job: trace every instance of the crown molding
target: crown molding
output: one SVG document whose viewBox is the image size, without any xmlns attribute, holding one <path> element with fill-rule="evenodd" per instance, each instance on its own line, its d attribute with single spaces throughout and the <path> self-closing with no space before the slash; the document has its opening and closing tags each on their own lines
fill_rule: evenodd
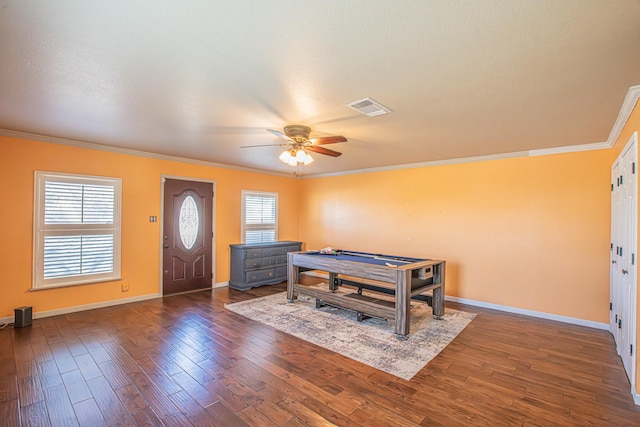
<svg viewBox="0 0 640 427">
<path fill-rule="evenodd" d="M 437 166 L 489 161 L 505 159 L 560 154 L 607 149 L 611 148 L 607 141 L 598 143 L 586 144 L 525 151 L 461 158 L 406 164 L 378 167 L 322 174 L 306 175 L 299 177 L 302 179 L 307 179 L 342 176 L 346 175 L 388 171 L 417 168 L 421 168 Z"/>
<path fill-rule="evenodd" d="M 558 147 L 489 155 L 450 159 L 416 163 L 357 169 L 346 171 L 295 176 L 298 179 L 308 179 L 397 170 L 438 166 L 524 157 L 528 157 L 607 149 L 612 148 L 620 135 L 640 97 L 640 85 L 630 87 L 626 95 L 619 113 L 606 142 Z M 21 132 L 4 129 L 0 129 L 0 136 L 12 137 L 73 146 L 83 148 L 99 150 L 144 157 L 219 168 L 291 178 L 289 174 L 224 164 L 187 158 L 160 154 L 130 149 L 80 141 Z"/>
<path fill-rule="evenodd" d="M 442 160 L 414 163 L 359 169 L 329 173 L 308 175 L 304 175 L 299 178 L 303 179 L 320 178 L 366 173 L 380 172 L 407 169 L 419 168 L 466 163 L 477 162 L 509 158 L 526 157 L 528 152 L 524 151 L 522 152 L 509 153 L 472 157 Z"/>
<path fill-rule="evenodd" d="M 621 108 L 607 140 L 610 149 L 613 147 L 620 135 L 638 101 L 640 98 L 640 84 L 629 88 L 624 100 Z"/>
<path fill-rule="evenodd" d="M 516 152 L 492 155 L 471 157 L 418 163 L 372 168 L 353 170 L 333 173 L 309 175 L 301 176 L 302 179 L 308 179 L 346 175 L 363 173 L 387 171 L 445 165 L 457 164 L 504 159 L 523 157 L 529 157 L 586 151 L 606 149 L 612 148 L 627 122 L 640 97 L 640 84 L 629 88 L 607 141 L 589 144 L 576 145 Z"/>
<path fill-rule="evenodd" d="M 562 154 L 577 152 L 590 151 L 612 148 L 607 141 L 604 142 L 594 143 L 551 148 L 545 149 L 530 150 L 527 155 L 531 157 L 547 155 Z"/>
<path fill-rule="evenodd" d="M 138 150 L 131 149 L 81 141 L 22 132 L 5 129 L 0 129 L 0 136 L 10 137 L 71 146 L 82 148 L 97 150 L 161 160 L 172 161 L 191 164 L 247 172 L 264 174 L 277 176 L 291 178 L 291 175 L 278 172 L 237 166 L 200 160 L 182 157 L 166 155 Z"/>
</svg>

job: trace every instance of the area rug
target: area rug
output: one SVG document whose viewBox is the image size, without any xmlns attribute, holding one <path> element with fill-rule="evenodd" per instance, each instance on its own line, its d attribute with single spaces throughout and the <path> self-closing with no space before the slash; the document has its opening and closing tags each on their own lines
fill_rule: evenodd
<svg viewBox="0 0 640 427">
<path fill-rule="evenodd" d="M 316 310 L 314 298 L 301 295 L 294 303 L 287 303 L 286 292 L 268 296 L 236 303 L 224 305 L 227 309 L 248 318 L 270 326 L 284 332 L 401 378 L 409 380 L 453 340 L 475 318 L 474 314 L 447 308 L 442 320 L 436 320 L 432 315 L 431 307 L 421 302 L 415 302 L 411 310 L 411 332 L 406 340 L 398 340 L 394 333 L 394 322 L 370 317 L 362 322 L 357 322 L 355 312 L 326 306 Z"/>
</svg>

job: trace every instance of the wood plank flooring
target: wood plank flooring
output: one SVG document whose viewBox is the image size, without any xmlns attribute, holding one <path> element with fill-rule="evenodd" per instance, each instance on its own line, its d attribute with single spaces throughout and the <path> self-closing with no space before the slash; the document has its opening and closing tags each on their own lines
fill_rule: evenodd
<svg viewBox="0 0 640 427">
<path fill-rule="evenodd" d="M 627 379 L 609 332 L 450 303 L 449 307 L 479 313 L 475 320 L 444 350 L 410 381 L 405 381 L 247 319 L 226 310 L 224 304 L 286 290 L 283 284 L 241 292 L 226 288 L 167 297 L 148 301 L 36 320 L 31 327 L 0 330 L 0 426 L 327 426 L 640 426 L 640 408 L 633 404 Z"/>
</svg>

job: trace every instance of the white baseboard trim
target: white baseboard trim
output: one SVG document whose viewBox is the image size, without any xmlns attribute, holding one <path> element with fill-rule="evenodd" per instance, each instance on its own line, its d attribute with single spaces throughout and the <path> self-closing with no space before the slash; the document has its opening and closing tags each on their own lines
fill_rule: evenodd
<svg viewBox="0 0 640 427">
<path fill-rule="evenodd" d="M 517 314 L 557 321 L 589 327 L 597 329 L 608 330 L 610 326 L 606 323 L 596 322 L 582 319 L 536 311 L 518 308 L 496 304 L 456 297 L 450 296 L 445 296 L 445 300 L 480 307 Z M 328 278 L 328 274 L 316 271 L 307 271 L 302 273 L 313 277 Z"/>
<path fill-rule="evenodd" d="M 511 313 L 524 315 L 567 323 L 594 328 L 597 329 L 608 330 L 610 326 L 606 323 L 603 323 L 565 316 L 530 310 L 490 303 L 468 299 L 450 296 L 445 296 L 445 300 L 485 308 L 507 312 Z"/>
<path fill-rule="evenodd" d="M 631 392 L 635 405 L 640 405 L 640 394 L 634 390 L 634 386 L 632 386 L 632 388 Z"/>
<path fill-rule="evenodd" d="M 525 315 L 540 318 L 605 330 L 609 330 L 609 325 L 605 323 L 597 322 L 565 316 L 507 306 L 451 296 L 445 296 L 445 300 L 485 308 L 517 314 Z M 36 319 L 82 311 L 147 300 L 162 297 L 159 293 L 135 297 L 108 301 L 39 312 L 33 313 L 33 318 Z M 327 274 L 314 271 L 307 271 L 302 274 L 322 278 L 328 278 Z M 11 323 L 15 320 L 11 317 L 0 318 L 0 324 Z M 220 288 L 228 286 L 228 281 L 216 283 L 213 288 Z M 640 395 L 634 392 L 634 400 L 640 401 Z"/>
<path fill-rule="evenodd" d="M 143 301 L 163 297 L 158 293 L 154 294 L 150 294 L 128 298 L 122 299 L 112 300 L 69 307 L 39 312 L 34 312 L 32 318 L 37 319 L 60 315 L 82 311 L 113 306 L 135 302 Z M 10 317 L 6 317 L 4 318 L 0 318 L 0 323 L 14 323 L 14 318 Z"/>
</svg>

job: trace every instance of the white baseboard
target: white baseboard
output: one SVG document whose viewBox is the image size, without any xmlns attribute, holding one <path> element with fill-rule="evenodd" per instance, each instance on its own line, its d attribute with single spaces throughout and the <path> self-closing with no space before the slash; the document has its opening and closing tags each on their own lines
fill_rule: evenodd
<svg viewBox="0 0 640 427">
<path fill-rule="evenodd" d="M 152 299 L 158 298 L 162 296 L 158 293 L 154 294 L 150 294 L 128 298 L 100 302 L 57 309 L 38 312 L 34 312 L 32 318 L 37 319 L 60 315 L 82 311 L 113 306 Z M 4 324 L 6 323 L 14 323 L 14 318 L 10 317 L 3 318 L 0 318 L 0 323 Z"/>
<path fill-rule="evenodd" d="M 540 318 L 584 326 L 594 328 L 596 329 L 609 330 L 609 325 L 606 323 L 592 321 L 576 318 L 531 310 L 523 309 L 507 306 L 479 301 L 451 296 L 445 296 L 445 300 L 485 308 L 517 314 Z"/>
<path fill-rule="evenodd" d="M 632 385 L 632 389 L 631 392 L 635 405 L 640 405 L 640 394 L 637 392 L 636 391 Z"/>
<path fill-rule="evenodd" d="M 565 316 L 558 315 L 542 312 L 518 308 L 502 305 L 451 296 L 445 296 L 445 300 L 480 307 L 517 314 L 557 321 L 589 327 L 597 329 L 608 330 L 610 326 L 606 323 L 603 323 Z M 329 278 L 327 273 L 316 271 L 305 271 L 304 274 L 314 277 L 325 278 Z"/>
<path fill-rule="evenodd" d="M 163 297 L 159 292 L 154 294 L 151 294 L 134 297 L 123 299 L 113 300 L 70 307 L 33 313 L 33 319 L 44 318 L 59 315 L 67 314 L 75 312 L 107 307 L 158 298 Z M 8 317 L 0 318 L 0 326 L 4 324 L 9 324 L 14 322 L 14 318 L 10 316 Z M 228 281 L 223 282 L 214 283 L 213 288 L 220 288 L 228 286 Z"/>
<path fill-rule="evenodd" d="M 445 300 L 485 308 L 517 314 L 525 315 L 540 318 L 605 330 L 609 330 L 609 324 L 598 322 L 530 310 L 456 297 L 450 296 L 445 296 Z M 135 297 L 101 302 L 34 313 L 32 318 L 36 319 L 87 310 L 106 307 L 157 298 L 162 296 L 157 293 Z M 327 274 L 314 271 L 307 271 L 302 273 L 313 277 L 328 278 Z M 11 317 L 0 318 L 0 324 L 11 323 L 15 320 Z M 220 288 L 228 286 L 228 281 L 216 283 L 213 287 Z M 634 398 L 640 399 L 640 395 L 634 394 Z"/>
</svg>

